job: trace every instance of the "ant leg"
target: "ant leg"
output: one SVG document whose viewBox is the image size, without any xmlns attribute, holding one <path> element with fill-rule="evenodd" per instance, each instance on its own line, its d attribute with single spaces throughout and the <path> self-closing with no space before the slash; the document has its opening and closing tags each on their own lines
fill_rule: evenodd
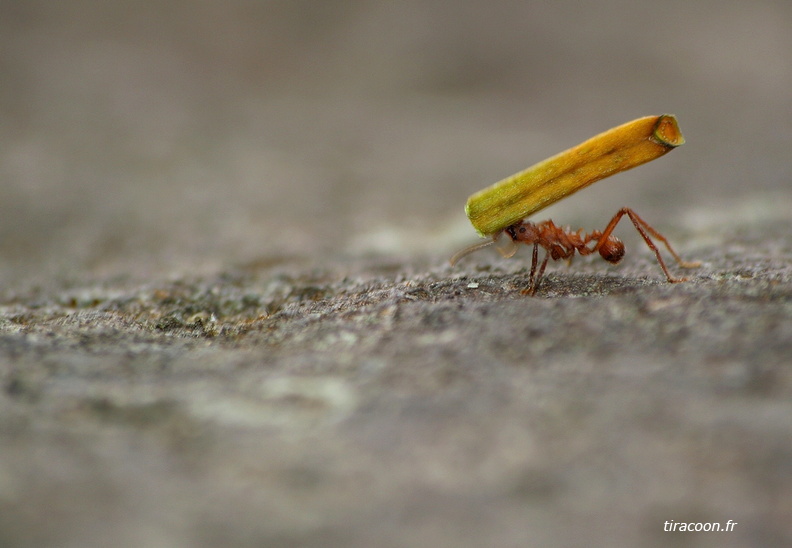
<svg viewBox="0 0 792 548">
<path fill-rule="evenodd" d="M 696 268 L 701 266 L 701 261 L 695 261 L 689 262 L 683 260 L 673 249 L 667 239 L 654 229 L 635 212 L 628 208 L 624 208 L 634 225 L 638 228 L 638 223 L 644 228 L 654 237 L 661 241 L 674 258 L 679 266 L 683 268 Z"/>
<path fill-rule="evenodd" d="M 536 278 L 533 289 L 533 293 L 535 293 L 539 286 L 543 277 L 550 256 L 546 253 L 543 261 Z"/>
<path fill-rule="evenodd" d="M 531 267 L 529 275 L 529 282 L 528 287 L 520 292 L 523 294 L 532 294 L 532 288 L 534 288 L 534 284 L 536 269 L 538 262 L 538 244 L 534 242 L 532 252 L 532 260 Z"/>
<path fill-rule="evenodd" d="M 672 248 L 666 238 L 654 229 L 632 210 L 628 208 L 622 208 L 612 219 L 601 235 L 597 244 L 593 250 L 598 250 L 607 240 L 618 223 L 625 214 L 629 217 L 636 229 L 642 237 L 647 245 L 654 253 L 661 268 L 666 276 L 669 283 L 677 283 L 687 281 L 687 278 L 674 278 L 670 273 L 657 247 L 647 233 L 647 232 L 662 242 L 675 259 L 679 265 L 685 268 L 694 268 L 700 265 L 700 263 L 688 262 L 683 261 L 679 256 Z"/>
<path fill-rule="evenodd" d="M 532 257 L 532 266 L 529 278 L 530 282 L 529 287 L 521 291 L 521 294 L 534 296 L 538 288 L 550 257 L 550 254 L 546 252 L 543 260 L 538 272 L 535 277 L 535 271 L 538 258 L 538 244 L 534 244 L 534 247 Z"/>
<path fill-rule="evenodd" d="M 529 287 L 533 287 L 534 285 L 536 269 L 538 262 L 538 244 L 534 242 L 532 252 L 532 259 L 531 268 L 529 276 Z"/>
</svg>

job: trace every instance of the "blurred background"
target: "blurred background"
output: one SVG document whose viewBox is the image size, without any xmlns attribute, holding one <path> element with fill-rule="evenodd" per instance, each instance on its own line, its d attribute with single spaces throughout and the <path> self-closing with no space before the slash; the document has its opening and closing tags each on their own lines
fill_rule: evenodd
<svg viewBox="0 0 792 548">
<path fill-rule="evenodd" d="M 446 258 L 456 247 L 476 240 L 462 209 L 468 194 L 599 132 L 641 115 L 676 113 L 688 144 L 664 159 L 601 183 L 547 210 L 559 223 L 601 229 L 620 206 L 629 205 L 666 234 L 716 235 L 741 223 L 787 218 L 791 202 L 789 154 L 792 138 L 792 4 L 786 0 L 715 1 L 633 0 L 531 2 L 522 0 L 455 1 L 297 0 L 133 0 L 129 2 L 0 0 L 0 279 L 5 285 L 42 276 L 111 276 L 124 273 L 144 275 L 202 271 L 289 255 L 316 257 L 367 254 Z"/>
</svg>

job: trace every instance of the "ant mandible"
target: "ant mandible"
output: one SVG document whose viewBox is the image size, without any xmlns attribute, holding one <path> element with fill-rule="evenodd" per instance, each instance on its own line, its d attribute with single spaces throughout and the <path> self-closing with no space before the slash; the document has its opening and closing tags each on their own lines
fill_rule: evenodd
<svg viewBox="0 0 792 548">
<path fill-rule="evenodd" d="M 688 278 L 676 278 L 671 275 L 657 247 L 651 239 L 650 235 L 663 243 L 681 268 L 696 268 L 702 263 L 684 261 L 672 248 L 666 238 L 654 229 L 630 208 L 621 208 L 603 231 L 595 230 L 587 234 L 582 233 L 582 228 L 576 231 L 556 226 L 550 219 L 539 223 L 522 220 L 495 234 L 491 241 L 475 244 L 456 253 L 450 260 L 452 266 L 464 256 L 494 244 L 503 257 L 508 258 L 516 253 L 518 242 L 533 246 L 531 267 L 529 277 L 529 286 L 521 292 L 533 296 L 539 287 L 549 259 L 557 260 L 566 259 L 571 262 L 575 252 L 582 256 L 598 252 L 602 258 L 613 264 L 620 262 L 626 252 L 623 242 L 611 234 L 623 216 L 627 215 L 647 245 L 653 252 L 669 283 L 686 282 Z M 537 272 L 538 258 L 538 250 L 541 246 L 546 252 Z M 503 238 L 504 233 L 509 239 Z"/>
</svg>

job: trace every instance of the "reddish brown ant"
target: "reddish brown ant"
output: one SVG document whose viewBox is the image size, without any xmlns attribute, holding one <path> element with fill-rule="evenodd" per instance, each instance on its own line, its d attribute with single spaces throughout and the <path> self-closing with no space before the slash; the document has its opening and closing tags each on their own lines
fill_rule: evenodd
<svg viewBox="0 0 792 548">
<path fill-rule="evenodd" d="M 468 247 L 455 254 L 450 261 L 452 266 L 466 255 L 493 244 L 504 257 L 509 258 L 515 254 L 518 242 L 533 245 L 532 262 L 529 277 L 529 286 L 521 292 L 533 296 L 539 286 L 550 258 L 554 260 L 567 259 L 570 263 L 576 252 L 582 256 L 598 252 L 602 258 L 613 264 L 620 262 L 626 252 L 623 242 L 611 234 L 624 215 L 627 215 L 647 245 L 654 253 L 659 264 L 670 283 L 686 282 L 687 278 L 676 278 L 671 275 L 657 247 L 651 239 L 650 235 L 662 242 L 680 266 L 684 268 L 694 268 L 700 266 L 700 262 L 686 262 L 673 250 L 666 238 L 654 229 L 631 209 L 622 207 L 603 231 L 595 230 L 587 234 L 582 233 L 582 228 L 574 232 L 567 228 L 558 227 L 550 220 L 538 223 L 522 220 L 495 234 L 492 240 Z M 545 255 L 537 272 L 539 246 L 545 250 Z M 503 239 L 504 232 L 509 238 Z M 588 245 L 594 241 L 593 247 Z"/>
</svg>

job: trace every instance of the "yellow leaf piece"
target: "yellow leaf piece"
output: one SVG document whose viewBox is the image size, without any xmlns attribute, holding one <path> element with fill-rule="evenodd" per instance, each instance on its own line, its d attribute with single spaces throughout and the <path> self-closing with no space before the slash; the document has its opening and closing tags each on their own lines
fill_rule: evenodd
<svg viewBox="0 0 792 548">
<path fill-rule="evenodd" d="M 674 115 L 665 114 L 658 116 L 649 116 L 637 119 L 606 131 L 576 146 L 540 162 L 469 197 L 465 210 L 468 217 L 476 230 L 483 236 L 495 234 L 555 202 L 599 180 L 658 158 L 685 142 Z"/>
</svg>

